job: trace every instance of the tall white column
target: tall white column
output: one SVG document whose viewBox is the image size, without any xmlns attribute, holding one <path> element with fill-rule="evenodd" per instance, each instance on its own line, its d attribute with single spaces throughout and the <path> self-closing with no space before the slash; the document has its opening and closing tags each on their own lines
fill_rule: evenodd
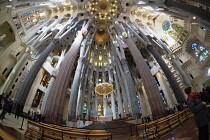
<svg viewBox="0 0 210 140">
<path fill-rule="evenodd" d="M 111 93 L 111 103 L 112 107 L 113 119 L 116 119 L 116 115 L 115 106 L 115 102 L 114 93 Z M 113 84 L 113 75 L 110 70 L 111 69 L 108 69 L 109 81 L 110 84 Z"/>
<path fill-rule="evenodd" d="M 87 104 L 87 108 L 86 119 L 89 119 L 90 115 L 91 107 L 91 103 L 90 105 L 91 101 L 92 87 L 92 80 L 93 72 L 93 68 L 91 68 L 91 70 L 88 80 L 89 83 L 88 88 L 88 93 Z"/>
<path fill-rule="evenodd" d="M 115 86 L 116 90 L 115 88 L 115 93 L 117 93 L 118 108 L 118 114 L 122 114 L 120 115 L 124 116 L 123 106 L 122 103 L 122 99 L 120 91 L 120 87 L 117 76 L 116 71 L 114 66 L 113 69 L 114 67 L 113 72 L 114 76 Z"/>
</svg>

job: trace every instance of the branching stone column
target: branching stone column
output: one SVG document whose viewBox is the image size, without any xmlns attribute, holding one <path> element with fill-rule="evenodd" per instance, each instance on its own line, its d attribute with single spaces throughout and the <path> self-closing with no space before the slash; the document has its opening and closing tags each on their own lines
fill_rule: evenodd
<svg viewBox="0 0 210 140">
<path fill-rule="evenodd" d="M 170 84 L 172 89 L 173 89 L 175 96 L 177 100 L 177 102 L 181 103 L 185 101 L 185 99 L 179 86 L 176 80 L 170 70 L 166 64 L 157 52 L 153 47 L 152 45 L 148 45 L 147 48 L 152 54 L 155 58 L 158 63 L 161 67 L 164 72 L 164 73 L 166 76 Z"/>
<path fill-rule="evenodd" d="M 116 59 L 117 63 L 119 70 L 118 70 L 120 75 L 119 78 L 120 82 L 119 80 L 121 86 L 123 97 L 123 104 L 124 102 L 125 110 L 126 114 L 127 114 L 131 113 L 132 115 L 132 108 L 130 94 L 131 90 L 128 89 L 133 87 L 129 87 L 128 88 L 127 80 L 129 79 L 126 79 L 125 73 L 123 69 L 123 67 L 119 60 L 118 59 L 117 57 Z M 133 85 L 134 89 L 135 87 Z"/>
<path fill-rule="evenodd" d="M 72 45 L 67 53 L 66 52 L 65 58 L 62 63 L 58 74 L 54 83 L 54 86 L 52 90 L 52 96 L 49 96 L 52 98 L 48 98 L 48 103 L 46 106 L 45 116 L 46 122 L 60 125 L 62 123 L 64 102 L 66 93 L 67 93 L 67 89 L 69 88 L 71 74 L 72 74 L 73 67 L 77 58 L 77 54 L 78 54 L 81 43 L 83 39 L 83 34 L 84 36 L 87 32 L 87 29 L 90 23 L 87 23 L 85 26 L 83 23 L 82 31 L 78 31 L 77 37 L 75 39 Z M 74 111 L 74 116 L 68 116 L 68 119 L 76 119 L 76 114 Z"/>
<path fill-rule="evenodd" d="M 98 97 L 99 96 L 95 95 L 95 100 L 94 98 L 95 102 L 95 108 L 98 115 Z M 98 85 L 98 83 L 99 71 L 97 69 L 96 74 L 94 81 L 95 79 L 95 85 Z M 96 94 L 96 93 L 95 92 L 95 94 Z"/>
<path fill-rule="evenodd" d="M 127 85 L 127 83 L 124 72 L 123 71 L 122 64 L 121 66 L 120 60 L 125 59 L 124 48 L 123 50 L 122 46 L 127 44 L 122 44 L 122 41 L 118 39 L 117 38 L 117 42 L 121 45 L 117 46 L 116 42 L 115 44 L 114 42 L 112 48 L 112 52 L 116 57 L 115 56 L 116 68 L 117 76 L 119 80 L 119 84 L 121 89 L 123 101 L 124 105 L 125 113 L 128 114 L 130 113 L 129 108 L 130 106 L 130 111 L 131 109 L 131 102 L 129 92 Z M 111 34 L 109 30 L 110 39 L 111 37 L 112 43 L 114 40 L 114 39 Z M 129 103 L 129 107 L 128 106 Z M 116 36 L 116 33 L 115 34 Z"/>
<path fill-rule="evenodd" d="M 122 114 L 120 115 L 124 116 L 124 114 L 122 102 L 122 97 L 121 96 L 119 83 L 116 72 L 116 68 L 114 66 L 113 68 L 113 72 L 114 76 L 115 86 L 116 90 L 115 88 L 115 93 L 117 93 L 118 108 L 118 114 Z"/>
<path fill-rule="evenodd" d="M 80 103 L 79 116 L 82 116 L 83 118 L 83 111 L 84 101 L 84 97 L 86 92 L 87 84 L 89 73 L 90 68 L 87 66 L 85 73 L 85 75 L 82 80 L 83 81 L 85 81 L 81 83 L 81 87 L 82 89 L 81 93 L 82 93 L 80 97 Z"/>
<path fill-rule="evenodd" d="M 120 65 L 119 61 L 117 61 L 118 64 L 116 66 L 117 77 L 119 81 L 120 89 L 121 87 L 122 96 L 124 107 L 125 113 L 127 114 L 131 113 L 129 111 L 129 107 L 131 107 L 130 105 L 128 108 L 128 103 L 129 105 L 131 104 L 130 101 L 130 97 L 128 100 L 128 93 L 129 95 L 128 91 L 125 90 L 125 86 L 126 86 L 124 82 L 126 81 L 123 80 L 124 74 L 122 70 L 121 63 Z M 131 111 L 131 108 L 130 109 Z"/>
<path fill-rule="evenodd" d="M 88 87 L 88 93 L 87 102 L 87 106 L 86 119 L 89 119 L 90 118 L 91 106 L 91 101 L 92 87 L 92 82 L 93 78 L 92 80 L 93 74 L 93 67 L 89 68 L 91 69 L 90 72 L 90 74 L 88 78 L 88 84 L 89 82 Z"/>
<path fill-rule="evenodd" d="M 115 106 L 115 102 L 114 93 L 111 93 L 111 99 L 112 109 L 113 115 L 113 119 L 116 119 L 116 115 Z M 113 76 L 110 70 L 111 69 L 108 69 L 109 81 L 110 84 L 113 84 Z"/>
<path fill-rule="evenodd" d="M 107 111 L 108 109 L 107 100 L 106 96 L 108 95 L 102 95 L 103 97 L 103 112 L 105 117 L 107 117 Z M 103 63 L 103 59 L 102 61 L 102 82 L 105 83 L 106 81 L 105 82 L 106 77 L 105 79 L 105 73 Z"/>
<path fill-rule="evenodd" d="M 19 104 L 25 105 L 26 100 L 32 85 L 40 69 L 48 56 L 53 49 L 55 48 L 59 41 L 57 40 L 59 39 L 54 39 L 46 48 L 41 54 L 39 58 L 34 64 L 31 68 L 28 74 L 25 78 L 22 85 L 17 94 L 14 102 L 14 109 L 16 109 L 18 103 Z"/>
<path fill-rule="evenodd" d="M 38 59 L 31 68 L 28 74 L 25 78 L 21 87 L 18 91 L 14 102 L 14 110 L 16 110 L 17 104 L 20 104 L 25 105 L 26 100 L 32 85 L 40 69 L 48 56 L 56 46 L 59 42 L 59 40 L 62 40 L 65 36 L 62 38 L 55 38 L 55 36 L 52 42 L 51 42 L 41 54 Z M 70 30 L 73 28 L 71 27 L 69 30 Z M 71 21 L 73 20 L 68 20 Z"/>
<path fill-rule="evenodd" d="M 48 87 L 45 93 L 42 105 L 41 110 L 41 114 L 44 114 L 45 109 L 47 102 L 47 98 L 49 97 L 50 93 L 51 90 L 54 84 L 55 78 L 56 77 L 52 76 L 49 83 Z"/>
<path fill-rule="evenodd" d="M 61 22 L 59 21 L 63 18 L 59 18 L 55 20 L 51 25 L 47 27 L 47 29 L 40 34 L 36 39 L 37 40 L 34 40 L 31 46 L 31 48 L 37 49 L 35 48 L 34 48 L 39 42 L 47 33 L 47 32 L 59 22 Z"/>
<path fill-rule="evenodd" d="M 126 32 L 123 32 L 123 28 L 121 27 L 120 26 L 118 22 L 115 22 L 117 27 L 118 26 L 121 29 L 122 33 L 123 38 L 124 36 L 124 41 L 127 45 L 132 55 L 137 67 L 142 79 L 143 85 L 144 83 L 145 90 L 148 96 L 149 103 L 150 103 L 153 116 L 154 119 L 157 119 L 162 117 L 166 115 L 166 113 L 162 99 L 160 95 L 159 90 L 156 84 L 149 68 L 144 60 L 144 59 L 137 47 L 130 37 L 128 36 Z M 136 116 L 140 116 L 140 112 L 138 106 L 135 108 L 134 108 L 132 113 Z M 134 93 L 132 93 L 136 100 L 137 100 L 136 96 L 136 92 Z"/>
<path fill-rule="evenodd" d="M 148 98 L 151 108 L 154 120 L 162 117 L 166 115 L 166 114 L 163 102 L 159 92 L 159 90 L 157 86 L 151 73 L 149 68 L 144 60 L 143 56 L 141 54 L 137 48 L 136 46 L 131 39 L 132 38 L 127 38 L 126 41 L 127 44 L 133 57 L 136 64 L 139 72 L 141 76 L 143 84 L 144 84 L 145 90 L 148 96 Z M 139 110 L 138 108 L 135 113 L 134 111 L 133 114 L 137 114 L 138 116 Z M 136 97 L 136 94 L 135 95 Z"/>
<path fill-rule="evenodd" d="M 176 98 L 179 103 L 181 103 L 185 101 L 185 96 L 184 98 L 183 93 L 180 88 L 176 80 L 168 67 L 164 61 L 161 57 L 157 52 L 153 46 L 152 46 L 150 41 L 149 40 L 141 30 L 139 26 L 135 23 L 134 24 L 138 30 L 139 30 L 141 35 L 147 43 L 148 43 L 147 48 L 152 54 L 162 69 L 168 80 L 174 93 Z M 165 45 L 162 42 L 162 45 L 164 49 L 167 53 L 168 56 L 169 54 L 169 57 L 173 57 L 172 56 L 171 52 L 167 49 Z M 145 43 L 137 34 L 138 39 L 145 44 Z M 179 70 L 181 71 L 180 68 Z"/>
<path fill-rule="evenodd" d="M 85 52 L 84 54 L 86 43 L 89 38 L 90 32 L 87 37 L 82 44 L 80 48 L 80 59 L 79 57 L 78 62 L 76 70 L 73 81 L 72 85 L 71 90 L 70 98 L 68 108 L 68 116 L 72 116 L 74 118 L 78 118 L 75 116 L 77 116 L 76 114 L 77 110 L 76 112 L 77 104 L 78 94 L 80 82 L 81 78 L 80 80 L 81 75 L 82 67 L 84 63 L 84 58 Z"/>
<path fill-rule="evenodd" d="M 49 82 L 49 84 L 45 93 L 41 109 L 41 114 L 44 114 L 45 109 L 47 102 L 47 98 L 48 100 L 49 95 L 51 95 L 51 91 L 54 84 L 55 79 L 57 74 L 57 72 L 62 61 L 66 52 L 65 50 L 63 51 L 62 51 L 61 55 L 57 64 L 52 74 L 51 78 Z"/>
<path fill-rule="evenodd" d="M 178 62 L 174 59 L 173 54 L 163 42 L 159 38 L 147 25 L 142 23 L 146 29 L 152 33 L 157 39 L 157 40 L 161 45 L 163 49 L 162 51 L 166 51 L 165 52 L 170 59 L 171 57 L 171 59 L 173 65 L 178 71 L 182 78 L 185 85 L 186 86 L 191 86 L 190 80 L 189 79 L 183 69 L 182 69 L 180 64 L 178 64 Z M 144 33 L 143 32 L 141 28 L 136 24 L 138 23 L 133 22 L 134 26 L 138 29 L 141 35 L 144 39 L 143 41 L 140 36 L 133 31 L 133 32 L 140 41 L 141 42 L 146 46 L 148 45 L 146 44 L 151 45 L 151 43 Z M 131 26 L 126 25 L 131 29 L 132 30 L 130 27 Z"/>
</svg>

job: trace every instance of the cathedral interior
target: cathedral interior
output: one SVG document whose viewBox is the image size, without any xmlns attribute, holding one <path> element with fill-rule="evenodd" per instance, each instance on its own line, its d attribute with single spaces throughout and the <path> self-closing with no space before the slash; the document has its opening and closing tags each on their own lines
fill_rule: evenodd
<svg viewBox="0 0 210 140">
<path fill-rule="evenodd" d="M 78 120 L 97 120 L 104 117 L 104 118 L 113 120 L 121 118 L 140 118 L 146 116 L 150 116 L 153 120 L 158 119 L 166 115 L 166 111 L 170 108 L 174 108 L 177 104 L 185 102 L 187 97 L 184 92 L 184 88 L 190 86 L 197 92 L 202 91 L 205 87 L 210 85 L 210 5 L 208 0 L 114 0 L 0 0 L 0 94 L 9 95 L 14 102 L 13 111 L 14 113 L 18 105 L 22 106 L 21 110 L 26 113 L 29 111 L 38 112 L 44 115 L 46 122 L 61 125 L 64 121 L 67 122 Z"/>
</svg>

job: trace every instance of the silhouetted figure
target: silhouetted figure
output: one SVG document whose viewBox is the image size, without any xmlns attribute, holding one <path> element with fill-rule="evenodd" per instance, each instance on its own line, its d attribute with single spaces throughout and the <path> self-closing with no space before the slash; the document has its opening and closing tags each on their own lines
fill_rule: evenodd
<svg viewBox="0 0 210 140">
<path fill-rule="evenodd" d="M 4 98 L 4 94 L 3 92 L 0 96 L 0 109 L 2 109 L 2 99 Z"/>
<path fill-rule="evenodd" d="M 183 103 L 178 103 L 177 108 L 178 111 L 183 111 L 184 110 Z"/>
<path fill-rule="evenodd" d="M 30 119 L 30 111 L 29 109 L 27 116 L 28 119 Z"/>
<path fill-rule="evenodd" d="M 9 101 L 10 100 L 8 113 L 9 113 L 10 116 L 12 110 L 13 104 L 14 104 L 12 99 L 10 97 Z"/>
<path fill-rule="evenodd" d="M 204 92 L 200 92 L 199 91 L 198 96 L 202 101 L 207 102 L 208 102 L 208 99 L 207 94 L 204 90 Z"/>
<path fill-rule="evenodd" d="M 16 108 L 15 117 L 15 118 L 19 119 L 21 108 L 21 104 L 18 103 Z"/>
<path fill-rule="evenodd" d="M 32 118 L 35 123 L 37 119 L 37 114 L 38 113 L 34 112 L 33 117 L 34 118 Z"/>
<path fill-rule="evenodd" d="M 10 101 L 9 99 L 9 95 L 8 95 L 3 99 L 4 101 L 4 103 L 2 112 L 0 116 L 0 118 L 3 122 L 3 120 L 5 117 L 5 116 L 9 109 L 9 105 Z"/>
<path fill-rule="evenodd" d="M 43 115 L 41 116 L 42 122 L 43 123 L 45 123 L 45 116 Z"/>
<path fill-rule="evenodd" d="M 29 119 L 32 120 L 33 118 L 33 116 L 34 114 L 32 110 L 29 115 Z"/>
<path fill-rule="evenodd" d="M 121 112 L 119 115 L 119 118 L 121 118 Z"/>
<path fill-rule="evenodd" d="M 150 118 L 149 114 L 148 116 L 145 117 L 147 123 L 151 121 Z"/>
<path fill-rule="evenodd" d="M 42 120 L 42 115 L 40 114 L 39 113 L 37 118 L 38 120 L 36 121 L 41 122 Z"/>
</svg>

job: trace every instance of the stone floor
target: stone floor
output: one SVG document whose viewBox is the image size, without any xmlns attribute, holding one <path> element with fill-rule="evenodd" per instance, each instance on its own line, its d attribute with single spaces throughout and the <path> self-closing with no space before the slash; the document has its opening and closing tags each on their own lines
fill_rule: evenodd
<svg viewBox="0 0 210 140">
<path fill-rule="evenodd" d="M 114 125 L 113 126 L 117 128 L 111 128 L 107 130 L 110 131 L 111 131 L 113 135 L 113 140 L 146 140 L 144 139 L 151 140 L 197 140 L 197 131 L 198 131 L 195 125 L 193 118 L 192 118 L 187 121 L 181 126 L 177 128 L 172 132 L 163 136 L 160 138 L 144 138 L 137 136 L 134 133 L 132 137 L 131 134 L 128 128 L 124 127 L 118 127 Z M 0 129 L 2 129 L 11 135 L 19 140 L 30 140 L 30 138 L 26 137 L 24 134 L 27 128 L 27 119 L 20 118 L 16 120 L 13 114 L 10 114 L 12 115 L 6 114 L 6 119 L 2 120 L 4 121 L 0 123 Z M 112 124 L 108 124 L 106 125 L 110 125 Z M 19 129 L 22 128 L 23 130 Z M 0 140 L 1 140 L 1 138 L 0 136 Z M 23 121 L 23 126 L 22 124 Z"/>
</svg>

